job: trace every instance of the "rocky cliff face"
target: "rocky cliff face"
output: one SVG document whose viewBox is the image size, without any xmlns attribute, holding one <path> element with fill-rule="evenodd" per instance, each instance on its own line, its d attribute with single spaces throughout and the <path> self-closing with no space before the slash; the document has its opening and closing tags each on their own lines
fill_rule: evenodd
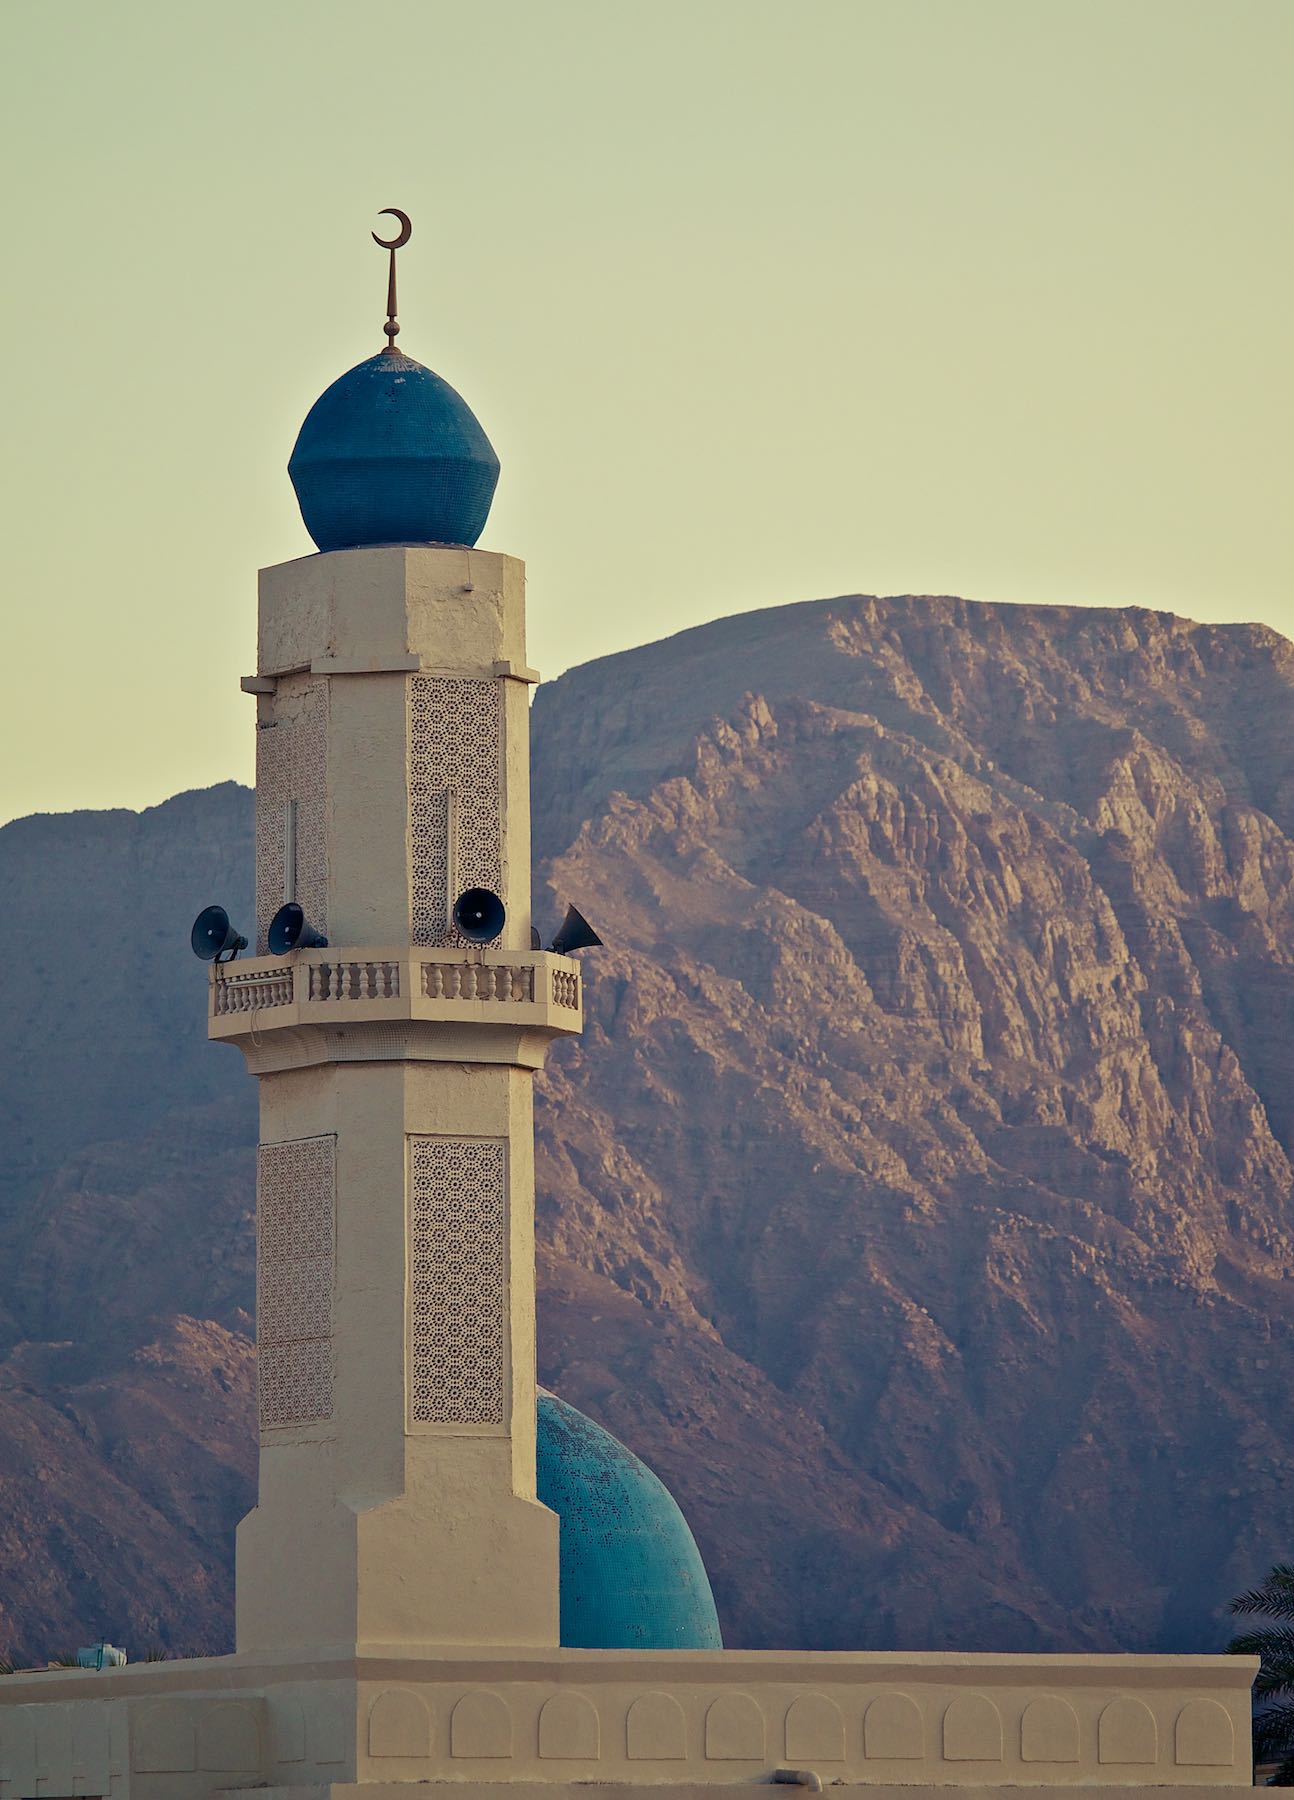
<svg viewBox="0 0 1294 1800">
<path fill-rule="evenodd" d="M 588 1031 L 552 1056 L 539 1099 L 542 1376 L 644 1454 L 676 1491 L 707 1555 L 729 1643 L 878 1647 L 1203 1649 L 1220 1641 L 1219 1603 L 1294 1543 L 1291 1455 L 1291 1112 L 1286 1025 L 1294 992 L 1294 648 L 1261 627 L 1197 627 L 1163 614 L 847 598 L 735 618 L 568 673 L 536 699 L 536 834 L 542 912 L 575 898 L 609 944 L 588 958 Z M 245 899 L 250 863 L 249 800 L 229 787 L 134 814 L 23 821 L 0 834 L 15 964 L 0 1045 L 6 1129 L 0 1178 L 0 1646 L 43 1655 L 93 1631 L 193 1648 L 227 1643 L 232 1524 L 250 1496 L 253 1099 L 235 1058 L 202 1042 L 202 992 L 184 942 L 189 917 L 215 892 Z M 56 898 L 93 878 L 119 905 L 121 929 L 42 952 Z"/>
</svg>

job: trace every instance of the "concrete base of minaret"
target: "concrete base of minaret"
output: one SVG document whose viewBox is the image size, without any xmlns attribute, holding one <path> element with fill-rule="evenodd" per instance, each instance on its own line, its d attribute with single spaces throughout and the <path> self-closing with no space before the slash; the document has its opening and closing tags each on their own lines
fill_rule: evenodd
<svg viewBox="0 0 1294 1800">
<path fill-rule="evenodd" d="M 365 1654 L 377 1620 L 385 1640 L 415 1646 L 434 1628 L 437 1638 L 453 1638 L 455 1622 L 481 1643 L 552 1645 L 557 1637 L 557 1519 L 546 1507 L 506 1491 L 510 1445 L 487 1438 L 417 1446 L 397 1495 L 365 1505 L 336 1501 L 299 1478 L 288 1449 L 279 1460 L 287 1465 L 262 1473 L 260 1503 L 238 1529 L 238 1635 L 244 1653 L 303 1652 L 310 1643 L 329 1645 L 334 1653 Z M 298 1597 L 288 1616 L 276 1604 L 286 1590 Z M 517 1572 L 530 1570 L 536 1579 L 520 1581 Z"/>
<path fill-rule="evenodd" d="M 767 1786 L 779 1771 L 804 1771 L 803 1783 L 901 1793 L 905 1800 L 954 1788 L 1029 1790 L 1060 1800 L 1099 1788 L 1115 1800 L 1150 1787 L 1163 1799 L 1203 1788 L 1237 1791 L 1251 1787 L 1250 1688 L 1256 1663 L 1240 1657 L 958 1655 L 954 1653 L 657 1652 L 374 1646 L 366 1654 L 196 1659 L 104 1671 L 60 1670 L 17 1674 L 0 1680 L 0 1792 L 6 1800 L 98 1795 L 103 1800 L 212 1800 L 252 1793 L 264 1800 L 403 1800 L 411 1783 L 452 1786 L 477 1796 L 563 1795 L 579 1783 L 650 1789 L 661 1800 L 723 1787 L 735 1792 Z"/>
</svg>

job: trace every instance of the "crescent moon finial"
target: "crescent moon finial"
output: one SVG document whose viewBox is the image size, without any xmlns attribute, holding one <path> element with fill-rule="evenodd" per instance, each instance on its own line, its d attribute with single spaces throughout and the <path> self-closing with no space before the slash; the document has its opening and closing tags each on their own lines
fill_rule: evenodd
<svg viewBox="0 0 1294 1800">
<path fill-rule="evenodd" d="M 399 221 L 401 229 L 395 237 L 389 240 L 382 239 L 375 233 L 371 234 L 375 243 L 380 247 L 394 250 L 404 246 L 410 240 L 412 228 L 409 216 L 400 209 L 389 207 L 380 210 L 380 214 L 395 217 Z"/>
<path fill-rule="evenodd" d="M 392 216 L 399 220 L 400 230 L 392 239 L 382 239 L 375 233 L 371 234 L 375 243 L 389 252 L 387 318 L 384 329 L 387 340 L 386 350 L 394 353 L 395 339 L 400 329 L 397 314 L 396 287 L 396 251 L 409 241 L 413 229 L 408 214 L 397 208 L 389 207 L 380 209 L 381 214 Z"/>
</svg>

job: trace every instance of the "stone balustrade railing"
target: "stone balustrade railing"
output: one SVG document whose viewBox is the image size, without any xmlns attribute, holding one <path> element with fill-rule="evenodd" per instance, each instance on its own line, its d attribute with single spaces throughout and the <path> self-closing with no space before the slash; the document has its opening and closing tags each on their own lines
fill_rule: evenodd
<svg viewBox="0 0 1294 1800">
<path fill-rule="evenodd" d="M 486 1019 L 530 1025 L 549 1017 L 560 1031 L 578 1030 L 582 1004 L 582 981 L 577 963 L 542 951 L 526 953 L 375 949 L 336 950 L 325 948 L 300 952 L 287 960 L 265 957 L 222 965 L 211 972 L 209 1009 L 213 1036 L 226 1037 L 304 1024 L 340 1022 L 352 1018 Z"/>
<path fill-rule="evenodd" d="M 293 969 L 286 967 L 270 973 L 232 971 L 223 967 L 211 990 L 211 1009 L 214 1016 L 250 1013 L 260 1009 L 292 1004 L 294 996 Z"/>
<path fill-rule="evenodd" d="M 344 1000 L 369 1000 L 398 998 L 401 992 L 401 964 L 397 961 L 325 961 L 310 964 L 308 972 L 308 996 L 311 1001 Z"/>
<path fill-rule="evenodd" d="M 534 1000 L 534 966 L 423 962 L 422 967 L 422 991 L 429 998 L 493 1000 L 503 1002 L 529 1002 Z"/>
</svg>

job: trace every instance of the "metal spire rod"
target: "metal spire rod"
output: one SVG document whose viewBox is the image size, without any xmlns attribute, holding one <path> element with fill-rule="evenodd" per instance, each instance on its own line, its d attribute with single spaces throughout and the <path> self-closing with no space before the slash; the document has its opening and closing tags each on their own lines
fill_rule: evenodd
<svg viewBox="0 0 1294 1800">
<path fill-rule="evenodd" d="M 384 329 L 388 341 L 386 347 L 387 351 L 394 351 L 395 345 L 394 341 L 400 330 L 397 314 L 396 279 L 396 251 L 409 241 L 412 229 L 411 222 L 407 214 L 393 206 L 379 210 L 384 214 L 397 218 L 401 228 L 396 236 L 388 240 L 381 239 L 375 232 L 371 234 L 375 243 L 389 252 L 388 286 L 387 297 L 387 317 Z"/>
</svg>

